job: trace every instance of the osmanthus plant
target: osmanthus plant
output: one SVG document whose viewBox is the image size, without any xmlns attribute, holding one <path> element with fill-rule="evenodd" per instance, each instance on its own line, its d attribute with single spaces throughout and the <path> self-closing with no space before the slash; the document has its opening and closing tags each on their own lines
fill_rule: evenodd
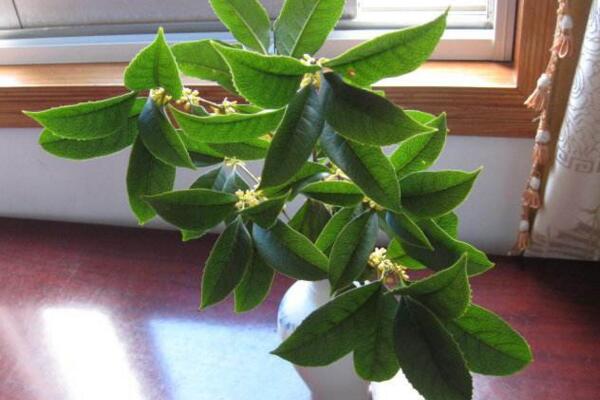
<svg viewBox="0 0 600 400">
<path fill-rule="evenodd" d="M 527 343 L 495 314 L 471 302 L 469 277 L 483 273 L 494 266 L 483 252 L 457 238 L 458 220 L 453 211 L 465 199 L 480 171 L 428 171 L 442 150 L 447 133 L 446 116 L 401 109 L 369 85 L 414 70 L 430 56 L 445 28 L 446 14 L 427 24 L 382 35 L 330 59 L 314 58 L 343 12 L 345 0 L 287 0 L 273 25 L 259 0 L 210 0 L 214 10 L 238 43 L 204 40 L 168 45 L 162 32 L 132 60 L 125 72 L 124 83 L 130 92 L 113 98 L 26 113 L 45 127 L 39 141 L 45 150 L 63 158 L 86 159 L 111 154 L 132 145 L 127 174 L 127 188 L 131 207 L 141 225 L 158 215 L 181 230 L 184 240 L 196 239 L 223 222 L 225 226 L 204 267 L 200 307 L 206 308 L 234 294 L 236 312 L 248 311 L 261 303 L 268 294 L 275 271 L 299 280 L 330 280 L 333 298 L 313 313 L 273 353 L 300 366 L 323 366 L 352 352 L 357 373 L 367 381 L 389 380 L 401 369 L 413 386 L 428 400 L 471 399 L 472 390 L 471 372 L 506 376 L 528 365 L 532 357 Z M 224 100 L 217 104 L 182 86 L 180 74 L 216 82 L 246 103 Z M 188 189 L 174 190 L 175 169 L 208 167 Z M 306 202 L 292 218 L 288 218 L 284 205 L 300 197 Z M 259 179 L 246 168 L 243 161 L 265 159 Z M 433 272 L 424 279 L 410 279 L 409 270 L 427 268 Z M 380 230 L 391 238 L 387 249 L 374 247 Z M 381 146 L 396 145 L 395 151 L 387 157 Z"/>
</svg>

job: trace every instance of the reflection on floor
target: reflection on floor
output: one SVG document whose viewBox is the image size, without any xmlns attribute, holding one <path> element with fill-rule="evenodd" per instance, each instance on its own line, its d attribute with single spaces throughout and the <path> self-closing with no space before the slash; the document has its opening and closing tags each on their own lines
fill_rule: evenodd
<svg viewBox="0 0 600 400">
<path fill-rule="evenodd" d="M 274 326 L 277 303 L 291 281 L 279 276 L 267 302 L 254 312 L 236 316 L 229 301 L 201 313 L 197 311 L 199 276 L 214 237 L 182 245 L 176 233 L 170 232 L 8 219 L 0 219 L 0 400 L 7 400 L 241 400 L 309 400 L 309 392 L 290 365 L 268 353 L 278 344 Z M 530 368 L 516 376 L 505 378 L 475 377 L 475 400 L 551 400 L 555 399 L 588 400 L 600 398 L 600 322 L 597 316 L 600 303 L 600 264 L 497 258 L 498 266 L 493 272 L 474 279 L 474 300 L 484 306 L 495 310 L 519 329 L 532 343 L 536 360 Z M 401 399 L 393 383 L 380 386 L 376 400 Z"/>
</svg>

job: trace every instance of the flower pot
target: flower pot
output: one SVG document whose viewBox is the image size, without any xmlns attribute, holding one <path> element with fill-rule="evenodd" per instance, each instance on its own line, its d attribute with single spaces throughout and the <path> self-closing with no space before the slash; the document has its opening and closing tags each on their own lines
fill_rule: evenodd
<svg viewBox="0 0 600 400">
<path fill-rule="evenodd" d="M 294 366 L 311 391 L 313 400 L 367 400 L 371 398 L 369 392 L 369 382 L 360 379 L 355 373 L 353 364 L 352 353 L 330 365 L 323 367 L 306 367 Z M 278 311 L 278 332 L 283 341 L 292 334 L 292 333 L 309 314 L 330 300 L 330 286 L 328 281 L 324 280 L 315 282 L 299 281 L 293 284 L 284 295 Z"/>
</svg>

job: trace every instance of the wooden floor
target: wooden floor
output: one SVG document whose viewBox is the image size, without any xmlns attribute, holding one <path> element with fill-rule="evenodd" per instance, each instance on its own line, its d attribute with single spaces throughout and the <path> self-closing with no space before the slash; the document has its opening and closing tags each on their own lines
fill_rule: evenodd
<svg viewBox="0 0 600 400">
<path fill-rule="evenodd" d="M 309 399 L 308 391 L 288 364 L 267 353 L 278 344 L 274 328 L 277 303 L 291 281 L 279 277 L 268 301 L 256 311 L 236 316 L 229 301 L 201 313 L 197 311 L 201 268 L 214 238 L 183 244 L 175 232 L 5 219 L 0 219 L 0 400 L 96 400 L 184 400 Z M 600 264 L 539 260 L 518 260 L 499 257 L 496 269 L 473 280 L 474 301 L 494 310 L 520 330 L 532 344 L 536 361 L 524 372 L 508 378 L 475 377 L 475 398 L 481 400 L 600 400 Z"/>
</svg>

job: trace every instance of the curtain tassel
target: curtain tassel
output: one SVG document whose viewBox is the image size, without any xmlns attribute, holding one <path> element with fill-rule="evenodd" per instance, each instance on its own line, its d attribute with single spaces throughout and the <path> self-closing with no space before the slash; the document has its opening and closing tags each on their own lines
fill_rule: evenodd
<svg viewBox="0 0 600 400">
<path fill-rule="evenodd" d="M 522 205 L 529 208 L 534 209 L 539 209 L 541 206 L 541 200 L 539 191 L 541 184 L 541 180 L 536 176 L 532 176 L 530 179 L 527 190 L 523 193 L 522 200 Z"/>
<path fill-rule="evenodd" d="M 530 237 L 529 228 L 529 221 L 525 219 L 522 219 L 519 225 L 519 231 L 517 241 L 514 246 L 509 255 L 513 256 L 522 254 L 527 248 L 529 244 Z"/>
<path fill-rule="evenodd" d="M 560 21 L 559 29 L 559 33 L 556 39 L 552 50 L 556 52 L 560 58 L 564 58 L 569 56 L 572 53 L 573 43 L 572 31 L 573 27 L 573 18 L 569 15 L 563 15 Z"/>
<path fill-rule="evenodd" d="M 549 100 L 549 91 L 552 81 L 551 76 L 545 73 L 538 78 L 536 89 L 534 91 L 527 99 L 524 103 L 528 108 L 533 109 L 537 111 L 542 111 L 545 107 Z"/>
<path fill-rule="evenodd" d="M 532 156 L 534 164 L 541 165 L 547 165 L 549 158 L 549 151 L 548 146 L 551 140 L 551 133 L 547 130 L 538 130 L 535 139 L 535 143 Z"/>
</svg>

